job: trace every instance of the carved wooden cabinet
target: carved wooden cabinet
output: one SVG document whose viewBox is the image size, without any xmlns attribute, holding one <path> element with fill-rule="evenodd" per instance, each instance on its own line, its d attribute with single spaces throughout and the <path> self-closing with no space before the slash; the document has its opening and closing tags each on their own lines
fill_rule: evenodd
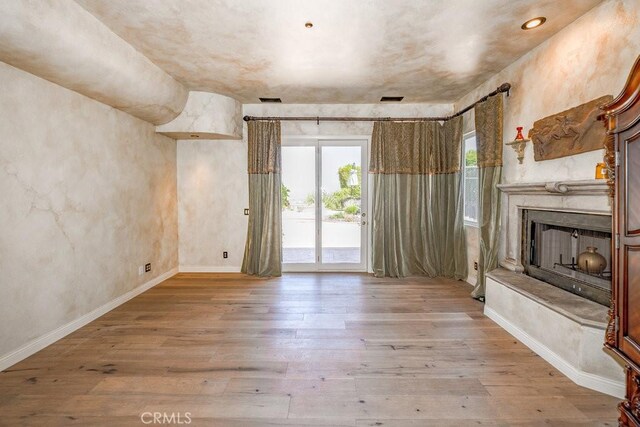
<svg viewBox="0 0 640 427">
<path fill-rule="evenodd" d="M 613 231 L 614 235 L 612 252 L 613 292 L 609 327 L 607 331 L 605 345 L 623 359 L 626 365 L 626 399 L 619 405 L 620 413 L 619 425 L 640 427 L 640 56 L 636 62 L 621 94 L 610 103 L 604 106 L 603 118 L 607 127 L 606 160 L 609 171 L 609 177 L 613 198 Z"/>
</svg>

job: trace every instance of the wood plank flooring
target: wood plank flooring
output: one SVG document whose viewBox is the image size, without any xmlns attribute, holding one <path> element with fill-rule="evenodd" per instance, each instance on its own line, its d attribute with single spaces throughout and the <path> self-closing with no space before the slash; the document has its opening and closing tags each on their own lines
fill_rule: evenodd
<svg viewBox="0 0 640 427">
<path fill-rule="evenodd" d="M 157 412 L 184 416 L 188 412 L 193 426 L 401 426 L 534 426 L 538 425 L 615 426 L 617 400 L 576 385 L 482 314 L 482 304 L 470 298 L 468 284 L 441 279 L 379 279 L 363 274 L 288 274 L 281 278 L 266 280 L 231 274 L 179 274 L 13 367 L 0 374 L 0 425 L 142 426 L 141 414 Z"/>
</svg>

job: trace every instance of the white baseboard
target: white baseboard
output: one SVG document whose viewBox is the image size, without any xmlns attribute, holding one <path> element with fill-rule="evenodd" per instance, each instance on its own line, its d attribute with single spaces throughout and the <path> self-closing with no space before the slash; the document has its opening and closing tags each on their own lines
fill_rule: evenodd
<svg viewBox="0 0 640 427">
<path fill-rule="evenodd" d="M 586 372 L 576 368 L 550 349 L 521 329 L 510 322 L 495 311 L 485 305 L 484 314 L 512 335 L 574 382 L 579 385 L 619 398 L 624 398 L 625 392 L 625 386 L 624 382 L 620 382 Z"/>
<path fill-rule="evenodd" d="M 221 273 L 225 272 L 232 273 L 240 273 L 241 269 L 241 266 L 203 266 L 183 265 L 179 265 L 179 272 L 184 273 Z"/>
<path fill-rule="evenodd" d="M 92 311 L 72 321 L 31 341 L 25 345 L 7 354 L 0 356 L 0 371 L 4 370 L 23 360 L 66 336 L 124 303 L 176 274 L 179 268 L 174 268 L 159 276 L 116 298 Z"/>
</svg>

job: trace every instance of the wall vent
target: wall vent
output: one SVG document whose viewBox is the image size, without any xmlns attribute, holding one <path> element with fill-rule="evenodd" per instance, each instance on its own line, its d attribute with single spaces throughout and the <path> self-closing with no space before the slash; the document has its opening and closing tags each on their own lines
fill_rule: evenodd
<svg viewBox="0 0 640 427">
<path fill-rule="evenodd" d="M 402 101 L 404 97 L 402 96 L 383 96 L 382 98 L 381 96 L 380 102 L 400 102 Z"/>
<path fill-rule="evenodd" d="M 260 97 L 259 100 L 263 103 L 282 103 L 281 98 L 266 98 Z"/>
</svg>

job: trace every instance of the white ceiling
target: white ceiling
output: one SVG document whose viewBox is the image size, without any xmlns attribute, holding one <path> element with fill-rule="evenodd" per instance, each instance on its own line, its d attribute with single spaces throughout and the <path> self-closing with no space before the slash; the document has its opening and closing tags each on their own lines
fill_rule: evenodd
<svg viewBox="0 0 640 427">
<path fill-rule="evenodd" d="M 286 103 L 374 103 L 382 96 L 405 96 L 405 102 L 454 102 L 471 90 L 598 4 L 601 0 L 111 0 L 75 0 L 82 6 L 155 63 L 190 89 L 215 92 L 233 97 L 245 103 L 258 103 L 258 97 L 280 97 Z M 547 16 L 547 24 L 537 29 L 523 32 L 519 27 L 524 21 L 537 16 Z M 313 29 L 306 29 L 304 25 L 308 20 L 314 23 Z"/>
</svg>

